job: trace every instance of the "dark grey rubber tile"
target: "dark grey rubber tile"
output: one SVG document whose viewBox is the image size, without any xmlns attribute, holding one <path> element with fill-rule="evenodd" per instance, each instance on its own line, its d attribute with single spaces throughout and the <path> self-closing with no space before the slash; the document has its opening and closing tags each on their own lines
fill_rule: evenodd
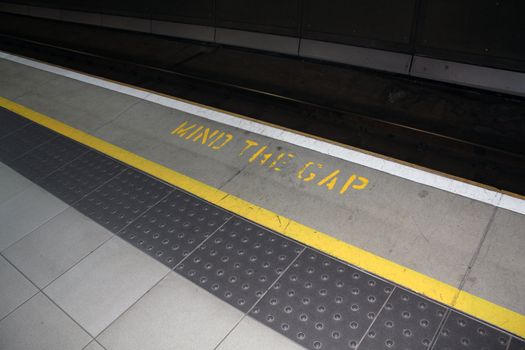
<svg viewBox="0 0 525 350">
<path fill-rule="evenodd" d="M 231 218 L 231 214 L 219 208 L 178 190 L 176 190 L 158 204 L 137 219 L 120 233 L 121 237 L 169 267 L 173 268 L 185 257 L 229 219 Z"/>
<path fill-rule="evenodd" d="M 359 345 L 359 349 L 373 350 L 378 349 L 428 349 L 443 319 L 446 309 L 439 305 L 405 290 L 397 288 L 392 295 L 367 333 L 361 344 Z"/>
<path fill-rule="evenodd" d="M 177 267 L 176 271 L 213 294 L 244 312 L 248 311 L 264 294 L 303 249 L 300 245 L 238 217 L 234 217 L 199 248 Z"/>
<path fill-rule="evenodd" d="M 128 224 L 152 207 L 164 197 L 174 190 L 173 188 L 153 178 L 135 170 L 127 169 L 110 181 L 97 189 L 78 202 L 72 205 L 78 210 L 98 223 L 114 233 L 118 232 Z"/>
<path fill-rule="evenodd" d="M 95 151 L 90 151 L 81 157 L 66 165 L 41 181 L 39 185 L 54 195 L 70 205 L 74 203 L 127 168 L 120 163 L 110 158 Z"/>
<path fill-rule="evenodd" d="M 441 329 L 436 342 L 432 349 L 435 350 L 461 349 L 505 350 L 510 340 L 509 336 L 493 328 L 464 315 L 452 311 Z"/>
<path fill-rule="evenodd" d="M 352 349 L 356 347 L 394 288 L 392 285 L 321 254 L 308 248 L 256 306 L 251 312 L 251 316 L 308 349 Z"/>
<path fill-rule="evenodd" d="M 8 164 L 20 156 L 49 140 L 58 136 L 58 134 L 51 130 L 43 127 L 37 124 L 32 123 L 8 135 L 0 140 L 0 161 Z"/>
<path fill-rule="evenodd" d="M 508 349 L 509 350 L 525 350 L 525 340 L 521 340 L 516 338 L 513 338 Z"/>
<path fill-rule="evenodd" d="M 62 166 L 72 161 L 81 155 L 88 152 L 88 148 L 68 138 L 60 135 L 50 141 L 43 144 L 15 160 L 10 164 L 12 168 L 29 179 L 34 182 L 38 182 L 46 176 L 57 170 Z"/>
<path fill-rule="evenodd" d="M 9 134 L 19 129 L 24 126 L 29 124 L 31 121 L 12 112 L 6 109 L 0 107 L 0 139 Z"/>
</svg>

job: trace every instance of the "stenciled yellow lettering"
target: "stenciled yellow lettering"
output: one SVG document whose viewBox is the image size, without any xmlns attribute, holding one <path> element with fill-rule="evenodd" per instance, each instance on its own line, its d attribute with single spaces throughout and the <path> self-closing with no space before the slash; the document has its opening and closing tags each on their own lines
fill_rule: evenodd
<svg viewBox="0 0 525 350">
<path fill-rule="evenodd" d="M 222 144 L 215 146 L 212 147 L 213 150 L 218 150 L 225 146 L 228 143 L 233 139 L 233 135 L 231 134 L 226 134 L 225 137 L 225 139 Z"/>
<path fill-rule="evenodd" d="M 272 168 L 276 171 L 281 171 L 281 166 L 286 165 L 287 163 L 287 161 L 282 159 L 285 154 L 281 153 L 274 162 L 271 163 L 270 168 Z M 291 153 L 287 153 L 286 156 L 291 159 L 295 157 L 295 155 Z M 280 167 L 276 167 L 275 165 L 280 161 L 279 166 L 280 164 Z M 282 155 L 283 155 L 282 157 L 278 157 Z"/>
<path fill-rule="evenodd" d="M 353 189 L 360 190 L 364 189 L 368 185 L 369 181 L 367 178 L 363 177 L 358 177 L 358 181 L 359 179 L 361 182 L 361 184 L 356 184 L 352 186 Z"/>
<path fill-rule="evenodd" d="M 219 131 L 218 130 L 214 130 L 210 135 L 210 130 L 209 128 L 205 128 L 204 131 L 196 135 L 194 139 L 191 141 L 195 142 L 198 141 L 202 138 L 201 144 L 205 145 L 208 141 L 214 137 Z"/>
<path fill-rule="evenodd" d="M 266 163 L 268 160 L 269 159 L 273 156 L 273 153 L 267 153 L 263 155 L 261 161 L 260 159 L 260 164 L 262 165 Z"/>
<path fill-rule="evenodd" d="M 258 145 L 258 143 L 254 141 L 248 139 L 246 140 L 245 141 L 246 145 L 243 149 L 239 154 L 239 156 L 241 156 L 250 148 Z"/>
<path fill-rule="evenodd" d="M 316 184 L 319 186 L 322 186 L 326 184 L 326 187 L 330 190 L 332 190 L 334 187 L 337 181 L 337 176 L 340 172 L 340 170 L 335 170 Z"/>
<path fill-rule="evenodd" d="M 307 176 L 305 177 L 303 177 L 304 172 L 311 166 L 315 164 L 314 162 L 308 162 L 298 171 L 297 175 L 298 179 L 303 179 L 303 181 L 307 182 L 311 181 L 316 177 L 316 173 L 312 172 Z M 322 169 L 323 167 L 323 165 L 318 163 L 317 165 L 318 169 Z"/>
<path fill-rule="evenodd" d="M 267 149 L 267 146 L 265 146 L 261 147 L 257 152 L 255 152 L 249 160 L 250 164 L 251 163 L 256 159 L 257 159 L 257 157 Z"/>
<path fill-rule="evenodd" d="M 222 139 L 223 135 L 224 137 L 225 132 L 221 132 L 217 137 L 208 144 L 208 147 L 212 147 L 218 140 Z"/>
<path fill-rule="evenodd" d="M 354 180 L 355 182 L 356 176 L 355 174 L 352 174 L 348 179 L 343 186 L 340 191 L 340 194 L 344 194 L 348 189 L 351 184 L 352 184 Z"/>
<path fill-rule="evenodd" d="M 175 135 L 176 133 L 179 137 L 183 137 L 187 132 L 195 127 L 196 127 L 196 123 L 190 126 L 185 127 L 188 123 L 189 122 L 185 121 L 171 132 L 171 134 Z"/>
<path fill-rule="evenodd" d="M 203 129 L 203 126 L 200 126 L 197 128 L 186 137 L 186 140 L 189 140 L 191 138 L 201 130 Z"/>
</svg>

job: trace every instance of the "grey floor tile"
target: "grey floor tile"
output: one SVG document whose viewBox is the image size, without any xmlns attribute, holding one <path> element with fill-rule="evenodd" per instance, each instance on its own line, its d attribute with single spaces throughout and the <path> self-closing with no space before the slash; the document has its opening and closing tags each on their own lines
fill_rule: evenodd
<svg viewBox="0 0 525 350">
<path fill-rule="evenodd" d="M 185 279 L 171 272 L 166 278 L 149 292 L 96 339 L 108 350 L 136 350 L 207 349 L 213 349 L 228 333 L 242 317 L 241 312 Z"/>
<path fill-rule="evenodd" d="M 32 92 L 43 97 L 47 100 L 64 107 L 74 107 L 77 115 L 63 113 L 65 109 L 59 110 L 56 117 L 60 120 L 75 127 L 80 126 L 84 126 L 92 130 L 114 119 L 121 113 L 133 105 L 141 100 L 135 97 L 109 90 L 105 88 L 66 77 L 60 76 L 46 84 L 38 87 Z M 85 116 L 87 111 L 92 117 L 91 120 L 80 121 L 79 114 Z"/>
<path fill-rule="evenodd" d="M 81 350 L 92 338 L 76 324 L 44 295 L 40 292 L 14 312 L 0 322 L 0 349 L 13 350 Z"/>
<path fill-rule="evenodd" d="M 95 336 L 105 328 L 163 277 L 170 270 L 161 264 L 117 237 L 114 237 L 52 283 L 45 289 L 45 293 L 89 332 Z"/>
<path fill-rule="evenodd" d="M 38 289 L 10 264 L 4 258 L 0 256 L 0 320 L 31 297 L 38 292 Z"/>
<path fill-rule="evenodd" d="M 264 350 L 268 349 L 277 350 L 304 350 L 303 347 L 280 334 L 274 331 L 270 328 L 262 324 L 251 318 L 246 317 L 221 343 L 217 350 L 243 350 L 247 349 L 254 350 Z"/>
<path fill-rule="evenodd" d="M 68 207 L 69 206 L 35 184 L 24 191 L 1 204 L 0 205 L 0 251 L 2 251 L 12 244 L 26 235 Z"/>
<path fill-rule="evenodd" d="M 36 92 L 30 92 L 16 99 L 16 102 L 23 105 L 38 111 L 43 114 L 50 116 L 71 126 L 86 132 L 91 132 L 95 130 L 116 117 L 117 116 L 98 115 L 81 106 L 68 104 L 49 97 Z"/>
<path fill-rule="evenodd" d="M 478 257 L 467 278 L 464 289 L 473 294 L 525 315 L 525 216 L 502 209 L 498 209 L 490 229 L 482 246 Z"/>
<path fill-rule="evenodd" d="M 7 60 L 1 59 L 0 62 L 0 94 L 4 97 L 10 99 L 15 99 L 26 94 L 41 85 L 59 77 L 51 73 L 40 70 Z"/>
<path fill-rule="evenodd" d="M 42 288 L 59 276 L 95 249 L 103 242 L 111 237 L 111 233 L 71 207 L 66 210 L 32 232 L 6 250 L 4 254 L 10 261 L 38 286 Z"/>
<path fill-rule="evenodd" d="M 83 350 L 105 350 L 102 346 L 95 341 L 92 341 L 91 343 L 86 346 Z"/>
<path fill-rule="evenodd" d="M 26 178 L 19 174 L 8 166 L 0 162 L 0 204 L 18 194 L 32 185 L 31 181 L 27 180 Z"/>
</svg>

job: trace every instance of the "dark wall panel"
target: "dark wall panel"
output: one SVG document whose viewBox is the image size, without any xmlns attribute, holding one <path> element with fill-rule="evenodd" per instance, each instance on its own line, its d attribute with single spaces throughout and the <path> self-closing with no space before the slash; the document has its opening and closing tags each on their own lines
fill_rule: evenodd
<svg viewBox="0 0 525 350">
<path fill-rule="evenodd" d="M 151 0 L 152 18 L 162 20 L 172 21 L 186 23 L 213 26 L 214 24 L 214 0 Z"/>
<path fill-rule="evenodd" d="M 151 7 L 151 2 L 142 0 L 114 0 L 108 1 L 100 0 L 96 0 L 102 12 L 108 14 L 126 16 L 148 18 L 150 17 Z"/>
<path fill-rule="evenodd" d="M 29 5 L 52 8 L 58 8 L 61 6 L 62 2 L 62 0 L 29 0 L 23 2 Z"/>
<path fill-rule="evenodd" d="M 300 0 L 267 0 L 263 1 L 259 0 L 216 0 L 217 22 L 217 26 L 228 28 L 261 32 L 284 35 L 295 36 L 299 36 L 299 4 Z"/>
<path fill-rule="evenodd" d="M 518 70 L 525 68 L 525 0 L 423 0 L 420 23 L 416 42 L 417 46 L 417 52 L 447 59 L 464 61 L 479 64 L 513 68 Z"/>
<path fill-rule="evenodd" d="M 100 12 L 101 10 L 101 0 L 88 1 L 86 0 L 62 0 L 61 3 L 61 7 L 62 9 L 79 11 L 94 12 Z"/>
<path fill-rule="evenodd" d="M 146 18 L 169 21 L 275 34 L 410 53 L 448 60 L 525 72 L 525 0 L 324 0 L 105 0 L 0 0 L 13 3 L 80 11 Z"/>
<path fill-rule="evenodd" d="M 327 1 L 311 0 L 304 0 L 303 34 L 306 38 L 379 48 L 407 51 L 410 47 L 411 30 L 416 6 L 416 0 L 331 0 Z"/>
</svg>

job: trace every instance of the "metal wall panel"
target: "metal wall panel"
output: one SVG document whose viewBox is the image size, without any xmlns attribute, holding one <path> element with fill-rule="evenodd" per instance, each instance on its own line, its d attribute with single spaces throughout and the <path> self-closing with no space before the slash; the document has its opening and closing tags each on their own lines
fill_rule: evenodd
<svg viewBox="0 0 525 350">
<path fill-rule="evenodd" d="M 25 4 L 33 6 L 38 6 L 48 8 L 58 8 L 61 6 L 62 0 L 27 0 L 29 1 L 24 1 Z"/>
<path fill-rule="evenodd" d="M 303 37 L 315 40 L 335 42 L 381 49 L 388 49 L 404 51 L 409 51 L 412 26 L 416 7 L 416 0 L 369 0 L 365 1 L 353 0 L 334 0 L 328 1 L 304 0 L 303 27 Z"/>
<path fill-rule="evenodd" d="M 102 1 L 98 0 L 100 5 L 101 11 L 106 14 L 122 16 L 131 17 L 149 18 L 151 10 L 151 4 L 149 1 L 139 0 L 120 0 Z"/>
<path fill-rule="evenodd" d="M 151 18 L 160 20 L 202 25 L 210 26 L 214 26 L 214 0 L 151 0 Z"/>
<path fill-rule="evenodd" d="M 253 31 L 289 36 L 298 36 L 300 20 L 299 11 L 299 0 L 267 0 L 263 1 L 257 0 L 216 0 L 217 26 L 226 28 Z"/>
<path fill-rule="evenodd" d="M 525 22 L 523 18 L 525 14 L 525 0 L 423 0 L 420 17 L 420 23 L 418 29 L 416 53 L 428 55 L 438 58 L 516 70 L 525 70 Z"/>
<path fill-rule="evenodd" d="M 60 4 L 60 8 L 67 10 L 79 11 L 88 12 L 100 12 L 101 10 L 102 0 L 85 1 L 81 0 L 62 0 Z"/>
</svg>

